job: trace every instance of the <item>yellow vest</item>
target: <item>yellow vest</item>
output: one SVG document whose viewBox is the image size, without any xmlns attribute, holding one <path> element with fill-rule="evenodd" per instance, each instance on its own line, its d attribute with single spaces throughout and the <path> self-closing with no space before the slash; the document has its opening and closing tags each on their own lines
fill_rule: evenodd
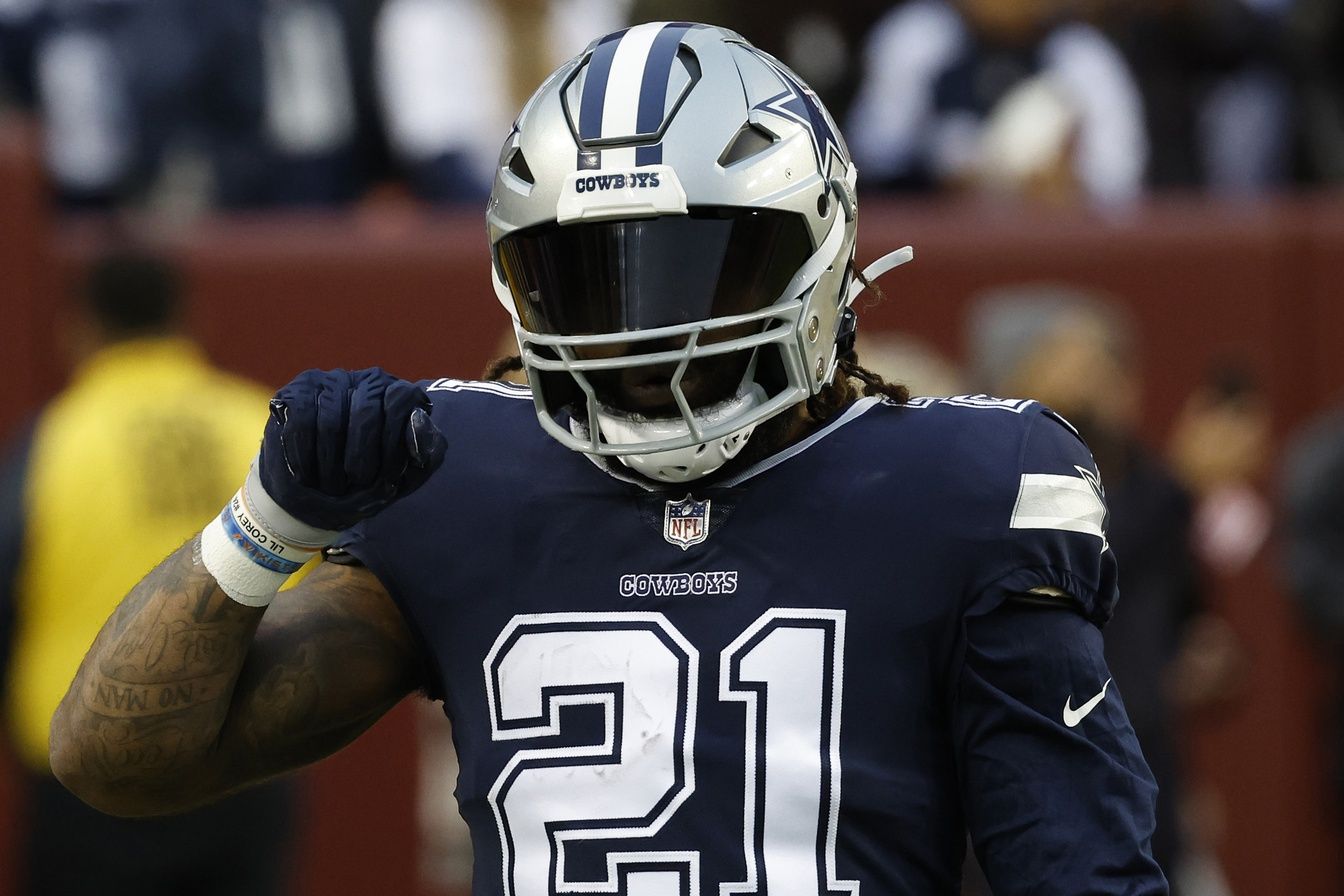
<svg viewBox="0 0 1344 896">
<path fill-rule="evenodd" d="M 27 467 L 23 553 L 18 573 L 13 651 L 7 677 L 6 720 L 21 759 L 36 772 L 48 769 L 48 723 L 93 639 L 116 605 L 136 582 L 216 515 L 242 482 L 257 451 L 266 417 L 268 394 L 259 387 L 210 367 L 199 350 L 186 340 L 165 338 L 127 341 L 102 350 L 78 371 L 71 385 L 44 410 L 35 429 Z"/>
</svg>

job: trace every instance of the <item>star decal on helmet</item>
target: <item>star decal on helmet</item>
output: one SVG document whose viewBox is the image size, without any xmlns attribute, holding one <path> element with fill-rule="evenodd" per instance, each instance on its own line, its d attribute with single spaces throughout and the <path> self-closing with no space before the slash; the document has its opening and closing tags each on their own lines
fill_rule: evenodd
<svg viewBox="0 0 1344 896">
<path fill-rule="evenodd" d="M 845 160 L 846 154 L 837 129 L 814 91 L 801 82 L 788 69 L 766 54 L 762 53 L 785 87 L 783 92 L 757 105 L 754 109 L 767 111 L 795 121 L 807 128 L 810 135 L 818 163 L 818 169 L 826 178 L 833 157 Z"/>
</svg>

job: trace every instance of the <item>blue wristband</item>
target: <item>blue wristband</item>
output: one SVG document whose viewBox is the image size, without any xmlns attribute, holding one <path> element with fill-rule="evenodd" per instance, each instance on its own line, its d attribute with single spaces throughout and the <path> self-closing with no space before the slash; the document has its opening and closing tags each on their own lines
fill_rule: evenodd
<svg viewBox="0 0 1344 896">
<path fill-rule="evenodd" d="M 287 575 L 292 574 L 300 569 L 307 558 L 300 560 L 288 559 L 284 554 L 288 553 L 292 558 L 298 551 L 295 546 L 285 544 L 272 534 L 269 534 L 253 521 L 242 499 L 241 490 L 221 511 L 220 520 L 228 537 L 242 553 L 259 566 Z"/>
</svg>

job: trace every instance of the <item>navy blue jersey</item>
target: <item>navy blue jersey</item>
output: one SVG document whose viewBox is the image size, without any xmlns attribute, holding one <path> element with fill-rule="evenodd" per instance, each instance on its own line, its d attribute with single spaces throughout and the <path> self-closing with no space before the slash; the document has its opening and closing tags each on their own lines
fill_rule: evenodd
<svg viewBox="0 0 1344 896">
<path fill-rule="evenodd" d="M 808 438 L 727 481 L 659 490 L 612 474 L 543 434 L 525 388 L 442 380 L 430 386 L 435 421 L 448 438 L 448 459 L 423 488 L 347 534 L 344 546 L 381 579 L 423 644 L 431 695 L 444 700 L 459 753 L 458 800 L 473 834 L 476 896 L 602 893 L 655 896 L 956 894 L 968 829 L 996 894 L 1163 893 L 1166 885 L 1147 852 L 1156 791 L 1103 658 L 1100 631 L 1116 599 L 1116 567 L 1105 538 L 1105 506 L 1093 460 L 1069 425 L 1034 402 L 984 399 L 861 400 Z"/>
</svg>

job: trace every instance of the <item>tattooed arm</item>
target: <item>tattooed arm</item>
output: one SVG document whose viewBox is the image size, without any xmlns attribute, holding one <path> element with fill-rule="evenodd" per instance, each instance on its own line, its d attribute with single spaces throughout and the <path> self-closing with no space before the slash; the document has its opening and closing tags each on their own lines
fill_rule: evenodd
<svg viewBox="0 0 1344 896">
<path fill-rule="evenodd" d="M 423 388 L 373 368 L 361 371 L 305 371 L 275 394 L 258 456 L 245 482 L 221 514 L 131 591 L 100 632 L 52 720 L 49 757 L 56 776 L 87 803 L 115 815 L 152 815 L 184 810 L 329 754 L 354 738 L 422 682 L 420 656 L 399 612 L 371 572 L 326 563 L 291 591 L 276 595 L 281 583 L 309 553 L 423 485 L 443 461 L 446 441 L 430 419 L 431 400 Z"/>
<path fill-rule="evenodd" d="M 131 591 L 101 631 L 51 722 L 51 765 L 59 779 L 86 802 L 113 815 L 151 815 L 180 811 L 328 755 L 345 745 L 421 683 L 421 663 L 406 625 L 380 583 L 364 568 L 323 563 L 297 587 L 280 595 L 266 611 L 241 605 L 223 593 L 201 563 L 196 539 L 167 559 Z"/>
</svg>

